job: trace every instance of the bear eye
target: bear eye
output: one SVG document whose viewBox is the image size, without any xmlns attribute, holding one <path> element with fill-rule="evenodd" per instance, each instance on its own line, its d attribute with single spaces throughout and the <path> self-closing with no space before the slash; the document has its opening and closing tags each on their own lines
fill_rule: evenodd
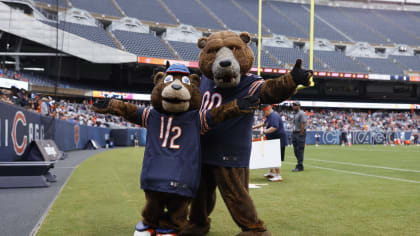
<svg viewBox="0 0 420 236">
<path fill-rule="evenodd" d="M 208 49 L 207 53 L 217 53 L 220 48 L 211 48 L 209 49 Z"/>
<path fill-rule="evenodd" d="M 235 50 L 239 48 L 236 46 L 231 46 L 227 47 L 231 50 Z"/>
<path fill-rule="evenodd" d="M 182 79 L 182 83 L 190 85 L 190 80 L 187 76 L 183 76 Z"/>
<path fill-rule="evenodd" d="M 172 75 L 169 75 L 164 79 L 164 83 L 172 82 L 173 80 L 173 76 Z"/>
</svg>

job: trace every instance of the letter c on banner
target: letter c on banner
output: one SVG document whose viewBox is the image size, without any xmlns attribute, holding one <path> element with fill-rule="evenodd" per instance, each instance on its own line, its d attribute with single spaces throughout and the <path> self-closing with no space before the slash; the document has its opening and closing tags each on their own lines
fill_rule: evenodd
<svg viewBox="0 0 420 236">
<path fill-rule="evenodd" d="M 26 126 L 26 119 L 24 113 L 20 111 L 19 111 L 17 112 L 16 112 L 13 123 L 12 132 L 12 140 L 15 152 L 18 156 L 21 156 L 24 152 L 26 148 L 28 140 L 27 136 L 25 134 L 24 136 L 23 141 L 19 146 L 17 139 L 17 133 L 16 135 L 17 130 L 17 126 L 20 121 L 23 125 L 24 126 Z"/>
</svg>

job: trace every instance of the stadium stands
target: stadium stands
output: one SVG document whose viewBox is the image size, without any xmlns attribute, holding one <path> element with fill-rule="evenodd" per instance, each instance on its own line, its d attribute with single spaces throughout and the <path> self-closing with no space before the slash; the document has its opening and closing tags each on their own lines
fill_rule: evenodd
<svg viewBox="0 0 420 236">
<path fill-rule="evenodd" d="M 309 38 L 309 34 L 308 30 L 310 21 L 308 19 L 310 18 L 309 14 L 309 10 L 310 6 L 306 5 L 295 4 L 282 2 L 271 2 L 272 7 L 285 16 L 293 23 L 298 25 L 299 28 L 305 32 L 308 32 L 305 38 Z M 315 18 L 315 28 L 314 26 L 315 31 L 314 33 L 315 37 L 324 38 L 337 41 L 349 41 L 345 38 L 335 30 L 317 18 Z M 266 18 L 272 17 L 276 18 L 276 14 L 271 16 L 267 16 Z"/>
<path fill-rule="evenodd" d="M 261 57 L 261 66 L 264 67 L 269 67 L 280 68 L 281 66 L 273 60 L 266 54 L 264 50 L 262 50 Z M 255 58 L 254 64 L 255 68 L 257 66 L 258 48 L 255 44 L 251 43 L 249 45 L 253 51 Z"/>
<path fill-rule="evenodd" d="M 169 14 L 161 4 L 156 0 L 139 0 L 135 1 L 129 0 L 116 0 L 116 1 L 127 16 L 137 18 L 141 20 L 149 21 L 153 22 L 169 24 L 178 24 Z"/>
<path fill-rule="evenodd" d="M 258 32 L 257 22 L 252 20 L 248 15 L 235 5 L 236 1 L 223 1 L 205 0 L 201 0 L 210 10 L 216 14 L 218 18 L 222 20 L 227 26 L 230 30 L 245 31 L 255 34 Z M 262 34 L 268 34 L 264 29 Z M 255 2 L 255 6 L 257 6 L 257 2 Z"/>
<path fill-rule="evenodd" d="M 195 43 L 190 43 L 174 41 L 168 41 L 168 42 L 171 46 L 178 54 L 183 60 L 194 61 L 198 61 L 200 50 Z"/>
<path fill-rule="evenodd" d="M 307 31 L 295 26 L 288 18 L 282 15 L 275 11 L 275 9 L 271 7 L 269 3 L 263 1 L 262 6 L 262 12 L 264 12 L 264 16 L 262 18 L 262 23 L 272 31 L 272 33 L 282 35 L 286 35 L 292 37 L 301 38 L 305 38 L 309 37 Z M 248 12 L 252 13 L 254 17 L 258 17 L 258 10 L 256 1 L 245 0 L 241 0 L 237 2 L 239 2 Z"/>
<path fill-rule="evenodd" d="M 420 37 L 420 24 L 416 23 L 416 19 L 411 16 L 411 13 L 407 12 L 399 11 L 384 10 L 380 11 L 375 9 L 374 13 L 384 18 L 386 18 L 387 22 L 388 22 L 395 26 L 404 30 L 409 34 L 414 35 L 418 37 Z"/>
<path fill-rule="evenodd" d="M 73 6 L 77 8 L 84 9 L 93 13 L 107 15 L 112 16 L 116 16 L 120 17 L 121 15 L 117 8 L 115 6 L 112 2 L 112 0 L 87 0 L 89 1 L 83 0 L 70 0 Z"/>
<path fill-rule="evenodd" d="M 390 60 L 389 59 L 373 58 L 362 58 L 358 57 L 360 58 L 355 58 L 363 64 L 369 67 L 371 72 L 383 74 L 403 74 L 403 68 L 394 63 Z"/>
<path fill-rule="evenodd" d="M 396 59 L 399 64 L 402 65 L 408 69 L 410 69 L 414 71 L 420 71 L 420 57 L 418 56 L 395 56 L 391 55 L 390 58 L 392 59 Z"/>
<path fill-rule="evenodd" d="M 303 50 L 295 48 L 289 48 L 271 47 L 267 46 L 263 48 L 269 51 L 268 52 L 276 58 L 284 65 L 288 68 L 290 69 L 294 64 L 297 58 L 301 58 L 303 61 L 304 67 L 307 68 L 309 67 L 309 57 Z M 325 71 L 326 69 L 318 62 L 314 60 L 314 68 L 317 70 L 321 70 Z"/>
<path fill-rule="evenodd" d="M 164 43 L 163 43 L 161 39 L 150 34 L 145 34 L 125 31 L 117 30 L 113 32 L 117 39 L 119 40 L 126 50 L 139 56 L 145 56 L 162 58 L 175 59 L 175 57 L 171 53 Z"/>
<path fill-rule="evenodd" d="M 405 111 L 392 112 L 386 111 L 378 111 L 374 112 L 366 111 L 353 112 L 349 110 L 332 109 L 330 110 L 307 110 L 307 130 L 312 131 L 350 130 L 353 131 L 391 131 L 393 127 L 396 131 L 408 131 L 417 130 L 420 126 L 417 120 L 413 119 L 415 114 Z M 288 131 L 293 129 L 293 122 L 294 112 L 284 110 L 281 114 L 285 120 L 285 127 Z"/>
<path fill-rule="evenodd" d="M 419 45 L 420 41 L 414 37 L 410 35 L 399 27 L 397 27 L 389 22 L 384 22 L 384 19 L 377 16 L 374 11 L 367 10 L 363 9 L 349 8 L 340 8 L 340 10 L 346 14 L 350 15 L 353 19 L 359 22 L 362 22 L 372 30 L 378 32 L 378 36 L 384 37 L 388 40 L 389 38 L 389 43 L 393 42 L 398 43 L 412 45 Z"/>
<path fill-rule="evenodd" d="M 373 43 L 388 43 L 384 37 L 382 37 L 360 22 L 352 18 L 341 9 L 343 8 L 339 8 L 324 6 L 316 6 L 316 14 L 324 19 L 328 19 L 328 22 L 333 25 L 337 28 L 344 33 L 354 41 L 368 42 Z"/>
<path fill-rule="evenodd" d="M 136 1 L 128 0 L 60 0 L 60 6 L 72 6 L 86 10 L 93 13 L 121 17 L 120 7 L 123 15 L 137 18 L 144 21 L 162 24 L 185 24 L 200 28 L 216 30 L 224 30 L 224 25 L 229 29 L 237 32 L 244 31 L 257 34 L 258 2 L 253 0 L 234 0 L 230 1 L 214 0 L 140 0 Z M 325 38 L 332 41 L 353 42 L 364 42 L 390 45 L 395 44 L 420 45 L 420 13 L 416 12 L 339 7 L 334 7 L 317 4 L 315 12 L 315 38 Z M 404 70 L 420 71 L 419 57 L 407 56 L 390 56 L 386 59 L 364 58 L 370 54 L 350 54 L 358 58 L 353 59 L 340 52 L 319 50 L 315 52 L 314 64 L 315 70 L 340 72 L 370 73 L 403 74 Z M 262 20 L 263 26 L 262 30 L 264 35 L 276 34 L 290 37 L 307 39 L 309 35 L 309 5 L 277 1 L 264 1 L 262 7 L 263 15 Z M 114 34 L 126 50 L 140 56 L 174 59 L 178 56 L 181 60 L 198 61 L 199 51 L 194 43 L 174 41 L 169 41 L 169 49 L 163 40 L 151 34 L 144 34 L 115 30 Z M 299 49 L 290 48 L 286 45 L 279 44 L 282 48 L 263 45 L 262 62 L 262 67 L 285 68 L 290 68 L 296 58 L 303 58 L 305 63 L 309 62 L 308 54 Z M 91 40 L 113 47 L 118 48 L 116 44 L 103 28 L 60 22 L 60 28 Z M 39 2 L 54 5 L 56 0 L 36 0 Z M 256 56 L 257 49 L 255 45 L 250 45 Z M 51 25 L 55 27 L 54 23 L 45 22 Z"/>
<path fill-rule="evenodd" d="M 184 24 L 193 25 L 197 27 L 212 29 L 223 29 L 223 27 L 203 8 L 194 0 L 180 0 L 176 1 L 170 0 L 164 0 L 165 3 L 178 18 L 180 22 Z"/>
<path fill-rule="evenodd" d="M 331 68 L 333 72 L 344 72 L 363 73 L 367 73 L 368 71 L 361 65 L 354 61 L 349 57 L 345 56 L 342 52 L 334 51 L 314 51 L 314 56 L 319 59 L 325 63 Z"/>
<path fill-rule="evenodd" d="M 60 29 L 87 39 L 92 41 L 106 45 L 110 47 L 118 48 L 117 46 L 107 34 L 105 30 L 99 27 L 84 25 L 68 22 L 61 21 L 58 26 L 59 28 Z M 44 23 L 53 27 L 57 27 L 57 23 L 44 21 L 43 23 Z"/>
</svg>

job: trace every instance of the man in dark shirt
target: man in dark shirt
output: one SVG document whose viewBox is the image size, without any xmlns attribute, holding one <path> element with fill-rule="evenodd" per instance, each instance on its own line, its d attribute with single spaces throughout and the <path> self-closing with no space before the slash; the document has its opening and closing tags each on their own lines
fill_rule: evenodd
<svg viewBox="0 0 420 236">
<path fill-rule="evenodd" d="M 275 111 L 273 110 L 272 106 L 268 105 L 262 105 L 262 109 L 264 113 L 265 120 L 263 124 L 257 125 L 252 128 L 257 128 L 265 126 L 264 133 L 268 140 L 276 139 L 280 139 L 281 162 L 285 160 L 284 159 L 285 148 L 287 145 L 287 138 L 282 119 L 280 115 Z M 283 180 L 280 174 L 280 167 L 276 168 L 271 168 L 268 173 L 263 176 L 270 179 L 268 180 L 275 182 L 279 182 Z"/>
<path fill-rule="evenodd" d="M 306 117 L 305 112 L 300 109 L 300 103 L 296 101 L 293 105 L 293 109 L 296 113 L 294 117 L 293 141 L 294 152 L 298 162 L 295 169 L 293 169 L 293 172 L 297 172 L 302 171 L 304 170 L 303 163 L 304 156 L 304 152 L 306 137 L 306 132 L 305 128 L 306 122 Z"/>
</svg>

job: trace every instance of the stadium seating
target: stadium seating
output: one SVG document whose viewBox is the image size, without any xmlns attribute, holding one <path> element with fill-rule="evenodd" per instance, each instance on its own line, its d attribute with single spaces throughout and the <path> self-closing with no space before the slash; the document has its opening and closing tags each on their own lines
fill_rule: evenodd
<svg viewBox="0 0 420 236">
<path fill-rule="evenodd" d="M 150 34 L 146 34 L 117 30 L 113 32 L 117 39 L 119 40 L 126 50 L 139 56 L 145 56 L 162 58 L 175 59 L 174 57 L 166 46 L 161 39 Z"/>
<path fill-rule="evenodd" d="M 415 35 L 420 38 L 420 25 L 419 23 L 415 24 L 416 20 L 411 14 L 411 13 L 401 11 L 381 10 L 383 11 L 375 10 L 374 13 L 386 18 L 387 18 L 388 22 L 392 21 L 392 24 L 403 29 L 407 30 L 410 34 Z"/>
<path fill-rule="evenodd" d="M 269 67 L 280 68 L 281 66 L 270 58 L 264 51 L 265 50 L 262 50 L 261 57 L 261 66 L 264 67 Z M 252 66 L 257 66 L 258 51 L 258 47 L 255 44 L 251 43 L 250 42 L 250 46 L 253 51 L 255 58 L 254 65 Z"/>
<path fill-rule="evenodd" d="M 359 58 L 355 58 L 363 64 L 370 67 L 370 71 L 374 73 L 387 74 L 403 74 L 403 68 L 394 63 L 390 60 L 389 59 L 371 58 L 363 58 L 357 57 Z"/>
<path fill-rule="evenodd" d="M 377 16 L 374 11 L 362 9 L 350 8 L 340 8 L 340 10 L 349 15 L 355 20 L 359 22 L 364 22 L 364 24 L 368 25 L 370 29 L 376 31 L 380 35 L 386 39 L 389 39 L 389 43 L 392 42 L 411 45 L 419 45 L 420 41 L 398 27 L 395 26 L 389 22 L 384 21 L 384 19 Z M 356 27 L 355 30 L 359 30 Z"/>
<path fill-rule="evenodd" d="M 140 0 L 136 1 L 128 0 L 60 0 L 59 4 L 63 7 L 71 5 L 93 13 L 121 17 L 119 6 L 125 15 L 145 21 L 166 24 L 186 24 L 205 29 L 223 30 L 222 22 L 229 29 L 237 32 L 244 31 L 257 34 L 258 1 L 252 0 L 233 0 L 229 1 L 215 0 Z M 415 12 L 323 6 L 317 4 L 315 8 L 315 37 L 336 41 L 368 42 L 375 44 L 397 44 L 420 45 L 420 13 Z M 388 59 L 380 59 L 358 58 L 354 60 L 340 52 L 330 51 L 315 51 L 314 66 L 316 70 L 342 72 L 402 74 L 404 70 L 420 71 L 419 57 L 397 56 L 392 56 Z M 263 17 L 263 34 L 276 34 L 299 38 L 309 38 L 309 5 L 277 1 L 264 1 L 262 5 Z M 146 56 L 172 59 L 176 57 L 160 38 L 153 35 L 128 32 L 117 30 L 113 32 L 126 50 L 140 56 Z M 266 46 L 261 58 L 263 67 L 284 68 L 290 68 L 297 58 L 302 58 L 305 63 L 309 62 L 308 54 L 302 50 L 294 48 L 282 48 Z M 103 28 L 61 22 L 59 28 L 96 42 L 118 48 Z M 198 61 L 199 50 L 194 43 L 190 43 L 175 41 L 167 41 L 181 60 Z M 56 0 L 34 0 L 38 2 L 52 5 L 56 4 Z M 252 49 L 257 57 L 257 48 L 255 44 L 251 44 Z M 45 22 L 51 25 L 55 27 L 54 23 Z"/>
<path fill-rule="evenodd" d="M 223 29 L 223 27 L 203 8 L 194 0 L 179 0 L 175 1 L 171 0 L 164 0 L 165 3 L 177 17 L 180 21 L 182 23 L 198 27 L 212 29 Z"/>
<path fill-rule="evenodd" d="M 173 18 L 169 14 L 161 4 L 156 0 L 139 0 L 135 1 L 131 0 L 116 0 L 116 1 L 127 16 L 137 18 L 141 20 L 149 21 L 153 22 L 169 24 L 177 24 Z"/>
<path fill-rule="evenodd" d="M 306 32 L 306 37 L 302 38 L 309 38 L 309 22 L 310 17 L 309 13 L 310 5 L 291 4 L 293 3 L 275 2 L 275 1 L 271 3 L 272 8 L 277 10 L 283 14 L 292 23 L 288 28 L 296 28 L 295 24 L 301 31 Z M 349 41 L 332 28 L 317 18 L 315 18 L 315 28 L 314 36 L 320 38 L 324 38 L 337 41 Z M 278 18 L 278 14 L 276 15 L 267 15 L 264 12 L 264 18 Z M 288 35 L 286 30 L 282 33 Z M 267 11 L 268 14 L 271 11 Z M 297 29 L 293 30 L 296 31 Z"/>
<path fill-rule="evenodd" d="M 262 23 L 271 30 L 273 34 L 286 35 L 291 37 L 302 38 L 307 38 L 309 34 L 304 30 L 300 28 L 295 27 L 290 21 L 290 20 L 277 12 L 266 2 L 262 2 L 262 12 L 264 12 L 262 19 Z M 245 0 L 241 0 L 237 2 L 239 2 L 248 12 L 252 13 L 254 17 L 258 17 L 258 10 L 256 1 Z"/>
<path fill-rule="evenodd" d="M 57 0 L 35 0 L 35 2 L 37 2 L 53 6 L 57 6 Z M 67 2 L 67 0 L 59 0 L 58 2 L 58 6 L 63 8 L 67 8 L 68 7 Z"/>
<path fill-rule="evenodd" d="M 205 0 L 201 1 L 212 11 L 216 14 L 218 18 L 222 20 L 227 26 L 230 30 L 245 31 L 255 34 L 258 32 L 257 22 L 254 21 L 239 8 L 235 5 L 233 1 L 223 1 Z M 267 33 L 265 30 L 263 33 Z M 255 1 L 255 6 L 257 3 Z"/>
<path fill-rule="evenodd" d="M 391 59 L 396 59 L 398 63 L 402 65 L 408 69 L 410 69 L 414 71 L 420 71 L 420 57 L 418 56 L 390 56 Z"/>
<path fill-rule="evenodd" d="M 112 2 L 112 0 L 87 0 L 89 1 L 83 0 L 70 0 L 73 6 L 77 8 L 84 9 L 93 13 L 101 14 L 105 15 L 114 16 L 121 16 L 120 12 L 118 10 Z"/>
<path fill-rule="evenodd" d="M 333 25 L 337 28 L 344 33 L 354 41 L 368 42 L 373 43 L 387 43 L 386 39 L 382 37 L 378 34 L 366 27 L 366 25 L 362 25 L 358 20 L 353 19 L 342 11 L 342 8 L 338 8 L 325 6 L 320 6 L 316 5 L 316 14 L 324 19 L 328 20 L 329 23 Z"/>
<path fill-rule="evenodd" d="M 107 34 L 104 29 L 98 27 L 73 23 L 60 21 L 59 26 L 58 24 L 59 29 L 66 31 L 70 33 L 75 34 L 92 41 L 106 45 L 110 47 L 118 48 L 117 46 Z M 43 23 L 47 24 L 53 27 L 57 27 L 57 23 L 44 21 Z"/>
<path fill-rule="evenodd" d="M 282 65 L 285 65 L 288 69 L 292 68 L 292 67 L 296 61 L 297 58 L 301 58 L 303 61 L 303 66 L 306 68 L 310 67 L 309 66 L 309 57 L 303 50 L 295 48 L 285 48 L 275 47 L 265 46 L 264 49 L 268 50 L 269 53 L 280 61 Z M 326 69 L 318 62 L 314 60 L 314 68 L 317 70 L 321 70 L 325 71 Z"/>
<path fill-rule="evenodd" d="M 195 43 L 190 43 L 174 41 L 167 41 L 183 60 L 192 61 L 198 61 L 200 50 Z"/>
<path fill-rule="evenodd" d="M 343 53 L 335 51 L 314 51 L 314 56 L 319 59 L 325 63 L 331 68 L 333 72 L 344 72 L 363 73 L 367 73 L 368 71 L 362 66 L 356 62 L 351 59 L 351 58 L 344 55 Z"/>
</svg>

